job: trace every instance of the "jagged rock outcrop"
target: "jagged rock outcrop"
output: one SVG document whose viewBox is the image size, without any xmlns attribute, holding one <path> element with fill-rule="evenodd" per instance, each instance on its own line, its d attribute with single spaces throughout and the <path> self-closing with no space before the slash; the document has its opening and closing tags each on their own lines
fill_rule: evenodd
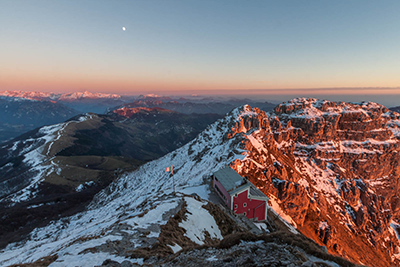
<svg viewBox="0 0 400 267">
<path fill-rule="evenodd" d="M 331 102 L 323 100 L 299 98 L 278 105 L 273 112 L 268 113 L 245 106 L 244 111 L 228 135 L 228 138 L 240 134 L 244 136 L 243 148 L 248 151 L 244 159 L 235 161 L 233 167 L 261 189 L 270 199 L 271 206 L 305 235 L 326 246 L 329 252 L 349 259 L 355 262 L 375 266 L 400 265 L 399 241 L 397 237 L 397 225 L 400 220 L 400 205 L 398 189 L 399 180 L 400 142 L 400 114 L 391 111 L 379 104 L 368 102 L 358 103 Z"/>
</svg>

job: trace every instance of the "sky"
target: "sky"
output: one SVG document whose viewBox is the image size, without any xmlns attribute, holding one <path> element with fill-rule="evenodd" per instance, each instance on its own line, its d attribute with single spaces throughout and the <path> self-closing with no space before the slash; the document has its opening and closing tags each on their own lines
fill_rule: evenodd
<svg viewBox="0 0 400 267">
<path fill-rule="evenodd" d="M 13 90 L 67 92 L 88 90 L 94 92 L 129 94 L 147 93 L 170 94 L 185 93 L 263 95 L 332 95 L 338 98 L 353 95 L 386 97 L 394 101 L 394 97 L 400 97 L 400 15 L 400 1 L 394 0 L 379 1 L 359 0 L 346 1 L 294 0 L 259 1 L 231 0 L 116 0 L 0 0 L 0 91 Z"/>
</svg>

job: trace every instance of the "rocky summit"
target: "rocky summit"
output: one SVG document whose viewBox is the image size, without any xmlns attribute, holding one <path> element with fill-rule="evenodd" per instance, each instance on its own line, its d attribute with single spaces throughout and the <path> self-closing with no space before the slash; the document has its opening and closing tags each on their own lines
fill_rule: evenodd
<svg viewBox="0 0 400 267">
<path fill-rule="evenodd" d="M 299 98 L 278 105 L 273 112 L 268 113 L 245 106 L 246 116 L 242 116 L 232 127 L 231 135 L 245 133 L 243 144 L 246 154 L 246 158 L 235 161 L 234 166 L 238 173 L 245 176 L 269 197 L 271 207 L 301 232 L 321 245 L 326 246 L 329 252 L 357 263 L 373 266 L 400 266 L 400 254 L 398 237 L 400 208 L 398 189 L 399 178 L 400 122 L 400 114 L 391 111 L 381 105 L 369 102 L 357 103 L 336 102 Z"/>
</svg>

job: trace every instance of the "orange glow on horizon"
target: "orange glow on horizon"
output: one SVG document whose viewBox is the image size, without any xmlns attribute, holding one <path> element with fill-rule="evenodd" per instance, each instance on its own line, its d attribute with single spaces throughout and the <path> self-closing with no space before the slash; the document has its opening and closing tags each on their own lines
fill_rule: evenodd
<svg viewBox="0 0 400 267">
<path fill-rule="evenodd" d="M 244 81 L 238 82 L 226 80 L 201 80 L 200 78 L 193 80 L 182 78 L 173 79 L 170 77 L 166 77 L 150 79 L 147 77 L 116 77 L 78 74 L 74 78 L 64 75 L 44 76 L 37 73 L 31 73 L 22 75 L 14 72 L 0 77 L 0 91 L 11 90 L 34 91 L 49 91 L 57 93 L 62 93 L 78 91 L 86 91 L 107 93 L 130 94 L 155 93 L 170 94 L 192 93 L 213 95 L 222 94 L 230 94 L 234 95 L 241 94 L 255 95 L 259 94 L 280 95 L 289 95 L 293 94 L 314 95 L 396 95 L 400 94 L 400 87 L 335 87 L 305 88 L 290 86 L 285 86 L 285 84 L 266 84 L 266 82 L 248 82 Z"/>
</svg>

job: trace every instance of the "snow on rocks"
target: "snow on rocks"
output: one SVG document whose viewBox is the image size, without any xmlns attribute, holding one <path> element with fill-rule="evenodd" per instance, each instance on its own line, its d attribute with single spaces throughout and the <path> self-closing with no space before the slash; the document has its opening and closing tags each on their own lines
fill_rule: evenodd
<svg viewBox="0 0 400 267">
<path fill-rule="evenodd" d="M 168 245 L 173 251 L 175 253 L 180 252 L 178 251 L 182 250 L 182 247 L 177 244 L 173 244 L 175 245 Z"/>
<path fill-rule="evenodd" d="M 4 195 L 9 194 L 6 198 L 1 199 L 2 202 L 10 202 L 10 205 L 31 199 L 36 195 L 37 189 L 40 184 L 49 174 L 53 173 L 60 174 L 60 168 L 54 159 L 54 155 L 61 149 L 68 145 L 68 140 L 63 140 L 63 136 L 68 136 L 68 132 L 71 127 L 81 127 L 86 128 L 91 127 L 90 123 L 85 122 L 90 119 L 93 120 L 97 115 L 88 113 L 78 117 L 74 120 L 53 125 L 41 127 L 32 137 L 23 141 L 16 141 L 11 145 L 10 143 L 8 150 L 9 156 L 17 157 L 19 156 L 23 157 L 22 163 L 28 168 L 24 178 L 27 182 L 20 188 L 7 191 L 7 188 L 3 189 Z M 77 188 L 77 191 L 82 190 L 84 185 Z"/>
<path fill-rule="evenodd" d="M 27 140 L 28 144 L 29 145 L 19 152 L 19 155 L 24 157 L 23 162 L 31 167 L 31 171 L 34 175 L 30 178 L 30 182 L 23 188 L 4 199 L 1 199 L 1 201 L 9 201 L 13 203 L 25 201 L 31 198 L 35 195 L 35 191 L 40 183 L 44 178 L 45 174 L 57 167 L 52 165 L 47 164 L 48 162 L 46 155 L 46 146 L 50 146 L 57 136 L 59 131 L 63 128 L 65 123 L 58 124 L 49 126 L 45 126 L 39 129 L 38 133 L 38 137 Z M 10 153 L 15 150 L 17 146 L 22 142 L 16 141 L 10 150 Z"/>
<path fill-rule="evenodd" d="M 205 202 L 194 200 L 196 199 L 186 197 L 185 200 L 187 204 L 187 208 L 188 212 L 187 218 L 178 225 L 186 230 L 185 235 L 192 241 L 200 245 L 203 245 L 206 237 L 207 236 L 213 239 L 221 239 L 223 238 L 217 224 L 216 224 L 215 220 L 208 211 L 201 207 L 202 205 L 206 204 Z"/>
<path fill-rule="evenodd" d="M 121 240 L 122 236 L 108 236 L 105 238 L 100 238 L 94 239 L 84 242 L 77 242 L 67 247 L 60 252 L 56 261 L 49 265 L 51 267 L 78 266 L 92 266 L 101 265 L 106 259 L 110 259 L 118 261 L 122 261 L 126 258 L 117 256 L 102 252 L 96 253 L 81 253 L 83 250 L 98 246 L 100 244 L 110 241 Z"/>
<path fill-rule="evenodd" d="M 152 203 L 156 205 L 154 209 L 149 210 L 144 216 L 138 217 L 139 216 L 129 219 L 123 219 L 122 222 L 132 226 L 138 225 L 142 228 L 146 228 L 152 224 L 156 224 L 161 225 L 165 224 L 168 220 L 162 217 L 167 212 L 176 208 L 179 204 L 178 200 L 176 199 L 172 199 L 170 200 L 161 202 L 157 203 L 158 202 Z"/>
<path fill-rule="evenodd" d="M 320 231 L 316 226 L 320 220 L 325 220 L 334 229 L 342 228 L 347 232 L 355 233 L 362 231 L 366 243 L 372 245 L 372 251 L 376 251 L 375 247 L 379 240 L 387 237 L 390 219 L 397 211 L 392 210 L 390 204 L 398 178 L 394 166 L 398 166 L 400 145 L 398 135 L 400 126 L 399 115 L 378 104 L 369 102 L 355 103 L 334 102 L 323 100 L 299 98 L 279 105 L 269 114 L 260 115 L 258 121 L 269 121 L 269 126 L 258 123 L 259 127 L 242 127 L 251 121 L 243 119 L 245 123 L 237 123 L 236 132 L 244 133 L 245 158 L 235 162 L 234 168 L 240 175 L 245 176 L 269 197 L 271 208 L 290 223 L 311 232 Z M 352 255 L 355 261 L 362 262 L 357 251 L 365 249 L 349 246 L 342 240 L 347 238 L 340 235 L 337 230 L 317 240 L 326 245 L 329 250 L 337 253 L 336 246 L 342 246 L 343 255 Z M 391 237 L 391 246 L 397 249 L 399 242 Z M 370 254 L 369 264 L 374 264 L 372 259 L 380 256 Z M 312 214 L 308 219 L 306 214 Z M 361 248 L 364 241 L 359 243 Z M 390 253 L 388 249 L 382 249 Z"/>
<path fill-rule="evenodd" d="M 277 242 L 266 242 L 262 240 L 256 241 L 243 241 L 228 248 L 223 249 L 211 248 L 198 249 L 182 252 L 172 260 L 159 264 L 155 261 L 152 266 L 157 266 L 161 265 L 166 267 L 187 266 L 210 266 L 214 267 L 229 266 L 286 266 L 290 267 L 295 266 L 316 266 L 320 265 L 332 267 L 338 267 L 342 266 L 333 261 L 324 259 L 308 254 L 300 248 Z M 323 255 L 320 251 L 318 255 Z"/>
<path fill-rule="evenodd" d="M 271 195 L 270 199 L 269 200 L 269 204 L 272 210 L 271 212 L 272 212 L 280 216 L 283 220 L 283 221 L 291 232 L 295 234 L 298 234 L 298 231 L 296 229 L 297 225 L 291 217 L 284 212 L 281 208 L 278 203 L 278 201 L 275 196 Z"/>
</svg>

